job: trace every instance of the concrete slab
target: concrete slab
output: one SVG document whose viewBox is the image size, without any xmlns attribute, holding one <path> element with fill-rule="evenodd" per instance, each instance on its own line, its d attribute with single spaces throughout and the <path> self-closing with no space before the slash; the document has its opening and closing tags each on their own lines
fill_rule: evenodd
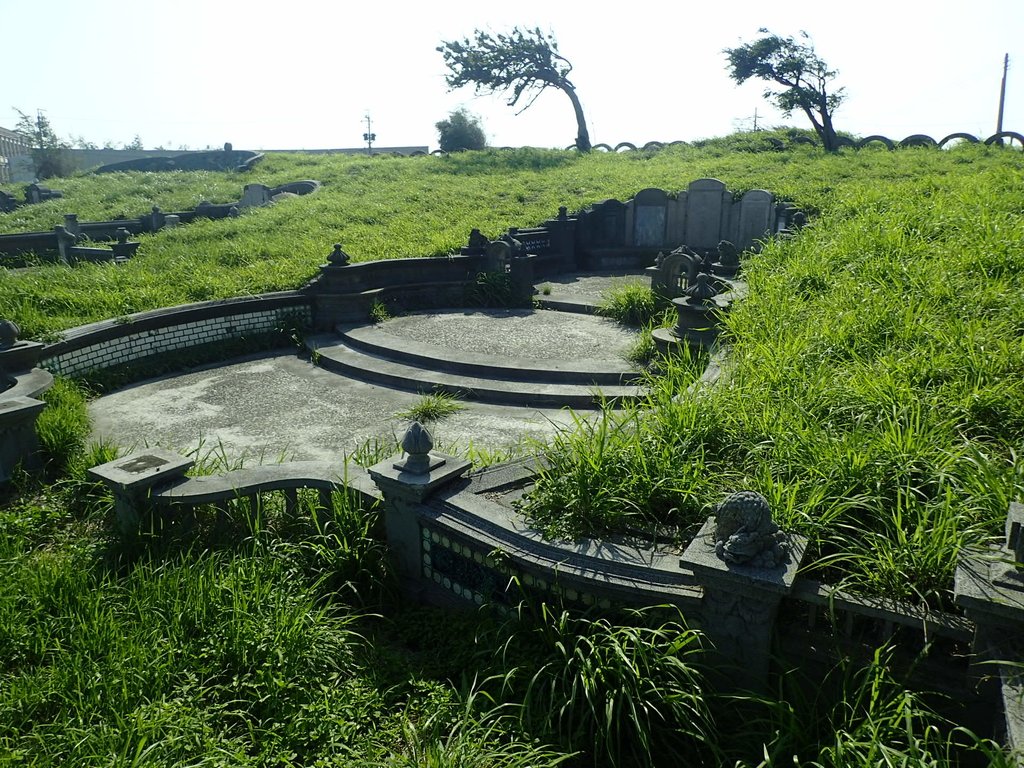
<svg viewBox="0 0 1024 768">
<path fill-rule="evenodd" d="M 391 319 L 380 325 L 381 329 L 391 335 L 419 343 L 428 343 L 460 351 L 531 360 L 589 361 L 614 360 L 620 363 L 636 337 L 636 331 L 626 328 L 606 318 L 574 315 L 546 310 L 487 310 L 462 309 L 430 313 L 418 313 Z"/>
<path fill-rule="evenodd" d="M 610 271 L 608 272 L 570 273 L 559 275 L 538 283 L 536 287 L 539 293 L 539 298 L 587 300 L 595 305 L 599 303 L 603 294 L 610 290 L 633 284 L 650 285 L 650 278 L 644 274 L 633 271 Z M 545 289 L 550 289 L 550 293 L 544 294 Z"/>
<path fill-rule="evenodd" d="M 235 359 L 219 365 L 139 383 L 99 398 L 90 404 L 94 438 L 111 440 L 125 449 L 158 446 L 197 454 L 198 458 L 221 455 L 231 463 L 243 457 L 247 463 L 271 463 L 282 458 L 294 460 L 330 460 L 361 447 L 367 440 L 392 441 L 400 438 L 407 423 L 395 413 L 412 407 L 421 399 L 416 395 L 354 381 L 317 367 L 290 351 Z M 431 426 L 437 448 L 451 454 L 473 449 L 489 451 L 508 448 L 530 439 L 544 439 L 559 427 L 573 423 L 571 412 L 466 403 L 466 409 Z"/>
</svg>

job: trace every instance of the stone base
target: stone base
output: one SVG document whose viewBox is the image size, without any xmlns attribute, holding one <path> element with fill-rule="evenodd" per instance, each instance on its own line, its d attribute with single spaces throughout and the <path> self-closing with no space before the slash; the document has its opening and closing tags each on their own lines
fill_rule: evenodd
<svg viewBox="0 0 1024 768">
<path fill-rule="evenodd" d="M 680 354 L 684 346 L 689 346 L 692 352 L 711 348 L 717 339 L 718 333 L 717 329 L 710 329 L 701 331 L 689 330 L 681 336 L 676 328 L 661 328 L 652 330 L 652 336 L 659 353 L 665 355 Z"/>
<path fill-rule="evenodd" d="M 36 366 L 38 362 L 44 347 L 43 343 L 28 341 L 18 341 L 12 346 L 5 349 L 0 349 L 0 371 L 5 371 L 10 374 L 28 371 Z"/>
<path fill-rule="evenodd" d="M 0 403 L 0 483 L 8 482 L 18 466 L 31 466 L 36 459 L 38 444 L 35 428 L 36 419 L 46 405 L 41 401 L 26 397 L 5 397 Z"/>
</svg>

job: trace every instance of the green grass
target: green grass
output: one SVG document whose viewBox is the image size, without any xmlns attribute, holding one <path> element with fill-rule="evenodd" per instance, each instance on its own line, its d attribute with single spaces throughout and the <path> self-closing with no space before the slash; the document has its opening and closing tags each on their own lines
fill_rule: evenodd
<svg viewBox="0 0 1024 768">
<path fill-rule="evenodd" d="M 467 407 L 453 395 L 441 392 L 423 394 L 417 403 L 408 409 L 395 413 L 399 418 L 426 423 L 438 421 L 459 412 Z"/>
<path fill-rule="evenodd" d="M 656 153 L 578 155 L 570 152 L 531 150 L 470 152 L 446 157 L 392 158 L 270 155 L 250 173 L 132 173 L 77 177 L 61 182 L 66 198 L 0 215 L 0 232 L 52 229 L 64 212 L 77 212 L 83 220 L 145 214 L 154 203 L 168 210 L 196 204 L 202 197 L 217 202 L 237 199 L 245 182 L 276 184 L 315 175 L 324 185 L 317 193 L 248 212 L 236 219 L 200 222 L 140 238 L 142 245 L 132 262 L 118 268 L 111 265 L 41 266 L 20 274 L 0 271 L 0 315 L 18 321 L 26 338 L 45 338 L 79 324 L 169 305 L 295 288 L 314 276 L 335 242 L 341 242 L 354 261 L 452 253 L 462 246 L 474 226 L 493 238 L 511 226 L 530 225 L 550 217 L 562 204 L 573 210 L 612 196 L 624 201 L 648 185 L 676 191 L 700 176 L 718 176 L 735 192 L 764 187 L 814 213 L 831 210 L 851 195 L 885 196 L 890 182 L 919 198 L 946 176 L 1010 173 L 1020 165 L 1019 154 L 991 148 L 965 147 L 946 152 L 905 152 L 863 151 L 830 156 L 810 148 L 761 153 L 726 152 L 711 146 L 670 148 Z"/>
<path fill-rule="evenodd" d="M 782 525 L 812 538 L 804 572 L 859 592 L 950 605 L 953 570 L 961 548 L 999 537 L 1009 501 L 1024 495 L 1024 468 L 1016 451 L 1024 437 L 1024 348 L 1020 343 L 1024 319 L 1024 224 L 1017 213 L 1024 201 L 1019 184 L 1020 154 L 1005 154 L 1005 167 L 974 168 L 966 155 L 942 155 L 949 169 L 913 179 L 836 184 L 829 205 L 798 238 L 771 244 L 745 264 L 750 293 L 727 318 L 724 337 L 732 345 L 728 379 L 697 397 L 676 397 L 693 382 L 695 371 L 680 364 L 659 381 L 646 407 L 580 427 L 555 439 L 548 453 L 550 467 L 523 509 L 551 533 L 604 535 L 618 529 L 671 527 L 685 540 L 725 492 L 755 488 L 771 500 Z"/>
<path fill-rule="evenodd" d="M 733 350 L 724 380 L 685 397 L 706 362 L 674 357 L 663 362 L 645 407 L 599 415 L 557 435 L 546 452 L 549 466 L 523 508 L 551 535 L 633 531 L 685 541 L 726 491 L 757 489 L 770 500 L 781 525 L 811 538 L 804 572 L 861 593 L 905 597 L 949 608 L 952 570 L 962 547 L 999 537 L 1008 502 L 1024 494 L 1024 467 L 1017 453 L 1024 436 L 1024 233 L 1021 153 L 969 146 L 946 152 L 733 152 L 711 145 L 663 152 L 582 157 L 562 152 L 463 153 L 456 157 L 398 159 L 271 157 L 252 174 L 133 174 L 68 180 L 65 199 L 0 217 L 0 229 L 46 229 L 72 209 L 86 219 L 184 207 L 192 199 L 232 200 L 247 180 L 275 183 L 309 176 L 326 182 L 320 193 L 222 222 L 205 222 L 145 238 L 137 259 L 124 267 L 40 267 L 18 274 L 0 271 L 0 314 L 19 321 L 28 336 L 44 337 L 80 323 L 178 302 L 295 287 L 312 275 L 336 240 L 357 259 L 445 253 L 459 246 L 473 225 L 491 234 L 606 197 L 627 198 L 646 185 L 676 189 L 701 176 L 719 176 L 733 189 L 770 188 L 815 214 L 801 236 L 771 245 L 744 263 L 751 294 L 729 314 L 724 335 Z M 785 675 L 770 696 L 723 700 L 706 688 L 699 634 L 673 617 L 577 617 L 556 606 L 528 606 L 516 625 L 477 613 L 458 617 L 397 602 L 376 514 L 338 495 L 331 511 L 314 514 L 312 494 L 298 521 L 232 501 L 225 530 L 210 509 L 156 537 L 125 543 L 116 536 L 110 497 L 84 478 L 84 467 L 110 458 L 111 448 L 87 449 L 83 393 L 61 382 L 39 431 L 50 462 L 49 483 L 21 477 L 0 502 L 0 763 L 44 765 L 586 765 L 677 764 L 680 753 L 729 765 L 957 765 L 971 752 L 980 763 L 1010 764 L 998 750 L 939 716 L 928 698 L 901 685 L 884 650 L 865 670 L 842 665 L 825 685 L 811 687 Z M 361 452 L 366 463 L 394 453 L 386 440 Z"/>
<path fill-rule="evenodd" d="M 671 307 L 669 302 L 656 294 L 650 287 L 641 283 L 631 283 L 605 292 L 598 308 L 598 313 L 625 325 L 636 326 L 646 326 L 659 319 L 666 309 Z"/>
</svg>

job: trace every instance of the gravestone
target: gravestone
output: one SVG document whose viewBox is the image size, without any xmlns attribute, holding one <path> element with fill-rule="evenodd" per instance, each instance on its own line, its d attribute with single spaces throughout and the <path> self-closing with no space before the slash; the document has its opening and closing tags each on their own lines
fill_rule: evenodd
<svg viewBox="0 0 1024 768">
<path fill-rule="evenodd" d="M 238 204 L 238 208 L 259 207 L 267 205 L 271 200 L 271 189 L 265 185 L 253 183 L 245 185 L 241 199 Z"/>
<path fill-rule="evenodd" d="M 670 201 L 668 195 L 661 189 L 648 188 L 641 191 L 634 197 L 630 204 L 633 216 L 632 237 L 632 245 L 636 247 L 648 247 L 655 248 L 664 247 L 667 243 L 668 205 Z"/>
<path fill-rule="evenodd" d="M 686 235 L 685 242 L 689 247 L 699 249 L 713 249 L 723 239 L 727 239 L 728 228 L 732 198 L 724 183 L 716 179 L 697 179 L 688 186 L 686 202 Z"/>
<path fill-rule="evenodd" d="M 734 242 L 740 250 L 747 250 L 757 241 L 770 235 L 775 204 L 772 194 L 765 190 L 751 190 L 744 194 L 739 203 L 739 218 Z"/>
<path fill-rule="evenodd" d="M 593 248 L 620 248 L 625 246 L 626 220 L 626 204 L 614 199 L 608 199 L 595 204 L 580 217 L 584 227 L 582 234 L 585 244 Z"/>
</svg>

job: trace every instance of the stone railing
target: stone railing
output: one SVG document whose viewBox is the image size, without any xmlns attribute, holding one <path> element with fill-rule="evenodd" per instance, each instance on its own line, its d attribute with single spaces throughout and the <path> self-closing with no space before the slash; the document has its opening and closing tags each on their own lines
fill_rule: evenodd
<svg viewBox="0 0 1024 768">
<path fill-rule="evenodd" d="M 297 491 L 302 488 L 319 490 L 319 507 L 330 508 L 332 492 L 346 489 L 360 494 L 367 503 L 380 498 L 380 494 L 362 468 L 342 462 L 303 461 L 238 469 L 221 474 L 185 477 L 194 464 L 192 459 L 162 448 L 144 449 L 91 469 L 89 474 L 109 487 L 113 494 L 116 519 L 122 533 L 130 536 L 148 522 L 147 514 L 155 512 L 170 514 L 209 505 L 223 511 L 229 501 L 246 499 L 252 511 L 259 509 L 268 494 L 279 493 L 283 494 L 285 515 L 293 515 L 297 507 Z"/>
<path fill-rule="evenodd" d="M 541 599 L 584 610 L 617 610 L 635 606 L 673 605 L 704 632 L 724 659 L 725 678 L 733 684 L 757 687 L 766 682 L 773 651 L 827 671 L 841 656 L 862 654 L 866 659 L 880 645 L 891 640 L 917 662 L 919 675 L 933 688 L 978 700 L 979 707 L 994 704 L 974 689 L 984 669 L 967 663 L 963 649 L 973 643 L 976 661 L 992 659 L 1015 662 L 1014 649 L 1002 646 L 1007 628 L 1024 628 L 1024 600 L 1016 583 L 1009 585 L 1011 604 L 995 601 L 993 589 L 1004 589 L 1003 576 L 991 577 L 993 565 L 1014 555 L 1004 548 L 1002 558 L 966 556 L 957 577 L 957 601 L 967 616 L 891 600 L 856 597 L 798 574 L 807 539 L 778 529 L 762 496 L 748 492 L 728 496 L 683 550 L 674 544 L 626 539 L 548 541 L 519 514 L 514 502 L 534 480 L 537 459 L 521 460 L 470 473 L 467 461 L 434 452 L 430 432 L 413 422 L 402 441 L 403 452 L 364 470 L 344 463 L 298 462 L 241 469 L 215 476 L 185 477 L 192 461 L 164 449 L 143 450 L 90 471 L 113 490 L 121 526 L 130 533 L 149 509 L 172 511 L 207 504 L 220 507 L 232 499 L 246 499 L 257 508 L 267 493 L 284 493 L 286 512 L 296 506 L 295 488 L 318 488 L 324 507 L 331 491 L 347 487 L 368 502 L 382 500 L 387 543 L 404 588 L 419 600 L 447 605 L 491 605 L 511 611 L 524 598 Z M 1024 512 L 1015 504 L 1007 527 L 1017 531 Z M 1001 705 L 1015 717 L 1013 701 Z"/>
</svg>

